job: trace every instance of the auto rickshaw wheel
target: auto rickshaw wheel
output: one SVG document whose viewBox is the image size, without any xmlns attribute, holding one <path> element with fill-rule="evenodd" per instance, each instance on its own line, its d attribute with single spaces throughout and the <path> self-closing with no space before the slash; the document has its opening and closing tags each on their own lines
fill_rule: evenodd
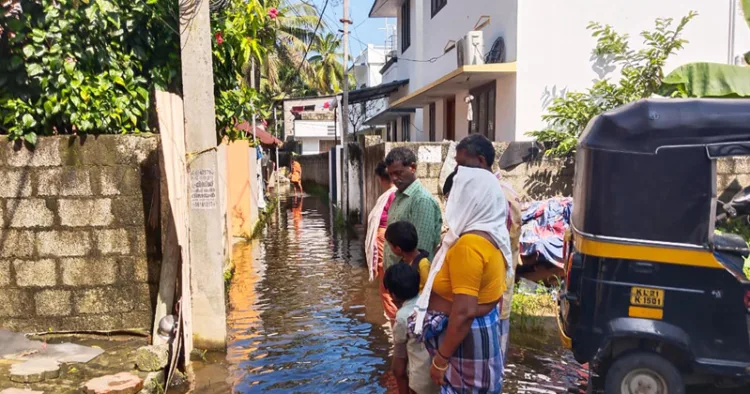
<svg viewBox="0 0 750 394">
<path fill-rule="evenodd" d="M 605 381 L 605 394 L 685 394 L 685 388 L 682 376 L 677 368 L 668 360 L 654 353 L 638 352 L 628 354 L 614 361 L 607 373 Z"/>
</svg>

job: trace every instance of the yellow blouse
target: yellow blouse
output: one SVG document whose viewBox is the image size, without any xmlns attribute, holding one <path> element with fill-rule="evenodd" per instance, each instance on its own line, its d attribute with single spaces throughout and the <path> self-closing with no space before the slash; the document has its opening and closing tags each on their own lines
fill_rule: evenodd
<svg viewBox="0 0 750 394">
<path fill-rule="evenodd" d="M 434 281 L 432 291 L 443 298 L 453 302 L 454 294 L 460 294 L 478 297 L 478 304 L 486 304 L 494 302 L 500 299 L 506 289 L 506 263 L 500 251 L 488 240 L 481 236 L 473 234 L 465 234 L 451 247 L 447 253 L 443 264 Z"/>
</svg>

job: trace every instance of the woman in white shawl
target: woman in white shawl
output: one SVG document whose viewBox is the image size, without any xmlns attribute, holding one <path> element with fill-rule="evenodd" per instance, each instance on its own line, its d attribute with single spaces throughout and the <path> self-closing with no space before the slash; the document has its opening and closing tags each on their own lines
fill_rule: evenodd
<svg viewBox="0 0 750 394">
<path fill-rule="evenodd" d="M 384 274 L 383 263 L 385 240 L 385 231 L 387 227 L 388 214 L 388 210 L 395 197 L 396 188 L 393 184 L 387 172 L 385 164 L 381 162 L 376 167 L 375 172 L 380 183 L 382 194 L 378 199 L 375 206 L 368 216 L 366 240 L 365 239 L 366 256 L 370 282 L 377 276 L 380 286 L 380 293 L 381 299 L 386 316 L 392 325 L 395 320 L 395 316 L 398 309 L 394 303 L 389 293 L 385 288 L 383 281 Z"/>
<path fill-rule="evenodd" d="M 430 377 L 441 387 L 441 393 L 502 393 L 503 359 L 500 343 L 501 329 L 498 305 L 506 288 L 507 274 L 512 274 L 510 241 L 506 224 L 507 216 L 507 203 L 500 185 L 494 175 L 486 169 L 459 167 L 447 203 L 445 216 L 449 229 L 434 260 L 424 289 L 417 303 L 416 315 L 412 320 L 412 331 L 423 341 L 433 357 Z"/>
</svg>

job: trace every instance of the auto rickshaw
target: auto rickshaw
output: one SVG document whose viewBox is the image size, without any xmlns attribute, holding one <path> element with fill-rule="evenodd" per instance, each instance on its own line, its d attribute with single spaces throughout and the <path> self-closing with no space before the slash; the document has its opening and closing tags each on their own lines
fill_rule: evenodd
<svg viewBox="0 0 750 394">
<path fill-rule="evenodd" d="M 562 343 L 571 349 L 577 362 L 590 364 L 590 391 L 610 394 L 683 394 L 687 385 L 741 386 L 750 382 L 750 280 L 742 273 L 743 264 L 750 251 L 745 240 L 736 235 L 715 233 L 717 219 L 750 214 L 750 189 L 745 189 L 729 202 L 721 203 L 717 196 L 717 159 L 729 156 L 750 156 L 750 100 L 702 100 L 648 99 L 627 105 L 594 118 L 580 138 L 576 154 L 574 193 L 575 206 L 565 244 L 565 276 L 560 293 L 558 321 Z"/>
</svg>

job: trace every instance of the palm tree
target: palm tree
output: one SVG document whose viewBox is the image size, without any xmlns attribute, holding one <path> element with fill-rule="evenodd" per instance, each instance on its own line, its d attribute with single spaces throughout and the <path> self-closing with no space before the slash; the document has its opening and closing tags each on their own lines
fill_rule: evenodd
<svg viewBox="0 0 750 394">
<path fill-rule="evenodd" d="M 340 51 L 342 44 L 341 39 L 332 33 L 328 32 L 315 38 L 313 45 L 313 50 L 315 54 L 308 59 L 314 70 L 314 76 L 313 85 L 317 87 L 322 94 L 330 94 L 340 92 L 343 80 L 344 68 L 341 59 L 343 55 Z"/>
<path fill-rule="evenodd" d="M 279 15 L 277 21 L 276 37 L 274 47 L 269 49 L 266 57 L 257 71 L 256 80 L 260 81 L 262 90 L 267 90 L 279 97 L 291 93 L 290 87 L 293 81 L 288 78 L 300 79 L 305 82 L 313 77 L 313 70 L 308 61 L 304 60 L 304 54 L 310 42 L 315 40 L 315 29 L 318 23 L 319 15 L 315 7 L 307 3 L 299 1 L 295 2 L 288 0 L 271 0 L 267 2 L 279 7 Z M 326 27 L 321 23 L 321 28 Z"/>
</svg>

